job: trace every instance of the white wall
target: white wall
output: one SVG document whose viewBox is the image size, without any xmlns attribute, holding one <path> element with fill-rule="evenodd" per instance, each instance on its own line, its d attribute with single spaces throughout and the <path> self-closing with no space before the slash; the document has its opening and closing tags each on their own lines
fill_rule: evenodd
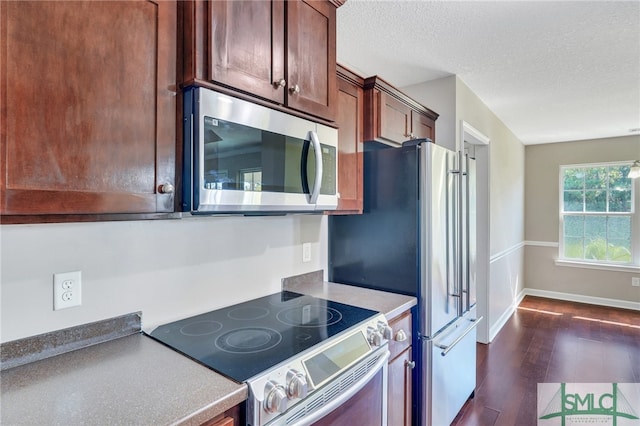
<svg viewBox="0 0 640 426">
<path fill-rule="evenodd" d="M 0 225 L 1 249 L 0 313 L 1 325 L 0 341 L 4 342 L 137 311 L 143 311 L 143 328 L 149 328 L 168 321 L 279 291 L 282 277 L 323 269 L 327 263 L 327 218 L 319 215 L 293 215 L 276 217 L 210 217 L 173 220 L 23 225 Z M 82 306 L 53 311 L 52 273 L 82 270 Z M 302 263 L 302 242 L 311 242 L 312 262 Z"/>
<path fill-rule="evenodd" d="M 554 264 L 559 255 L 560 169 L 561 165 L 640 160 L 640 135 L 535 145 L 529 145 L 526 149 L 526 165 L 527 169 L 526 184 L 526 237 L 527 243 L 525 277 L 527 290 L 539 295 L 548 295 L 576 300 L 627 308 L 640 309 L 640 288 L 631 286 L 631 277 L 640 276 L 640 270 L 596 270 L 588 268 L 561 266 Z"/>
</svg>

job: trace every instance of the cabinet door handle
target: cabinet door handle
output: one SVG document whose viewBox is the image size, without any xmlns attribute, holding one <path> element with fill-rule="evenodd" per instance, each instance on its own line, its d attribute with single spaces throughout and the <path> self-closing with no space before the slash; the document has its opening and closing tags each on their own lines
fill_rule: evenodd
<svg viewBox="0 0 640 426">
<path fill-rule="evenodd" d="M 274 81 L 273 84 L 276 89 L 277 88 L 282 88 L 286 86 L 286 81 L 285 79 L 281 79 L 277 81 Z"/>
<path fill-rule="evenodd" d="M 407 340 L 407 336 L 404 330 L 399 330 L 396 334 L 394 340 L 398 342 L 403 342 Z"/>
<path fill-rule="evenodd" d="M 175 189 L 173 185 L 169 183 L 167 183 L 159 186 L 159 192 L 163 194 L 169 194 L 173 193 Z"/>
<path fill-rule="evenodd" d="M 295 84 L 295 85 L 289 88 L 290 93 L 293 94 L 298 94 L 300 93 L 300 89 L 299 85 Z"/>
<path fill-rule="evenodd" d="M 409 360 L 405 361 L 405 366 L 411 369 L 414 369 L 415 367 L 415 361 L 407 361 Z"/>
</svg>

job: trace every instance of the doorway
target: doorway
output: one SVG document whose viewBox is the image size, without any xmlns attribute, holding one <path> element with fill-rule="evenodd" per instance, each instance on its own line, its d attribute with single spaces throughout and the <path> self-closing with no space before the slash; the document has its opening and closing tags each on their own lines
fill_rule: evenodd
<svg viewBox="0 0 640 426">
<path fill-rule="evenodd" d="M 489 236 L 489 147 L 490 139 L 485 135 L 463 120 L 460 120 L 460 137 L 456 147 L 457 151 L 465 151 L 476 160 L 476 213 L 476 296 L 476 314 L 477 318 L 484 317 L 484 321 L 479 323 L 477 329 L 477 341 L 481 343 L 489 343 L 490 322 L 488 317 L 489 309 L 489 256 L 490 251 Z"/>
</svg>

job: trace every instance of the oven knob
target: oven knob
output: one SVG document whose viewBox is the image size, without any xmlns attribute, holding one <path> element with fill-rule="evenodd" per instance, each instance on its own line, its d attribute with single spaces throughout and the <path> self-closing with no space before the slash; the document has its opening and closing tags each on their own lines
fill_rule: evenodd
<svg viewBox="0 0 640 426">
<path fill-rule="evenodd" d="M 287 407 L 287 395 L 283 386 L 282 385 L 278 385 L 269 380 L 265 386 L 265 393 L 264 408 L 267 412 L 271 413 L 275 413 L 277 412 L 282 413 L 286 411 Z"/>
<path fill-rule="evenodd" d="M 287 394 L 290 399 L 299 398 L 301 399 L 306 397 L 308 390 L 308 386 L 305 374 L 296 370 L 289 370 L 287 373 Z"/>
<path fill-rule="evenodd" d="M 376 328 L 372 327 L 368 327 L 367 330 L 368 337 L 369 343 L 373 346 L 380 346 L 382 343 L 382 338 L 383 338 L 381 334 Z"/>
<path fill-rule="evenodd" d="M 378 324 L 378 329 L 379 331 L 386 340 L 391 340 L 393 333 L 393 331 L 391 327 L 383 321 L 379 321 Z"/>
</svg>

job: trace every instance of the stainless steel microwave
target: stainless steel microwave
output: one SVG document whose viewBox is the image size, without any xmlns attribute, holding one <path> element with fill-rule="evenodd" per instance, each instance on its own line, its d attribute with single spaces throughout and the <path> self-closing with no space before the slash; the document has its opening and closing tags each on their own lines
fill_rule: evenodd
<svg viewBox="0 0 640 426">
<path fill-rule="evenodd" d="M 204 88 L 191 87 L 184 92 L 184 137 L 183 210 L 196 214 L 219 213 L 276 213 L 321 211 L 335 209 L 338 201 L 337 184 L 337 129 Z"/>
</svg>

